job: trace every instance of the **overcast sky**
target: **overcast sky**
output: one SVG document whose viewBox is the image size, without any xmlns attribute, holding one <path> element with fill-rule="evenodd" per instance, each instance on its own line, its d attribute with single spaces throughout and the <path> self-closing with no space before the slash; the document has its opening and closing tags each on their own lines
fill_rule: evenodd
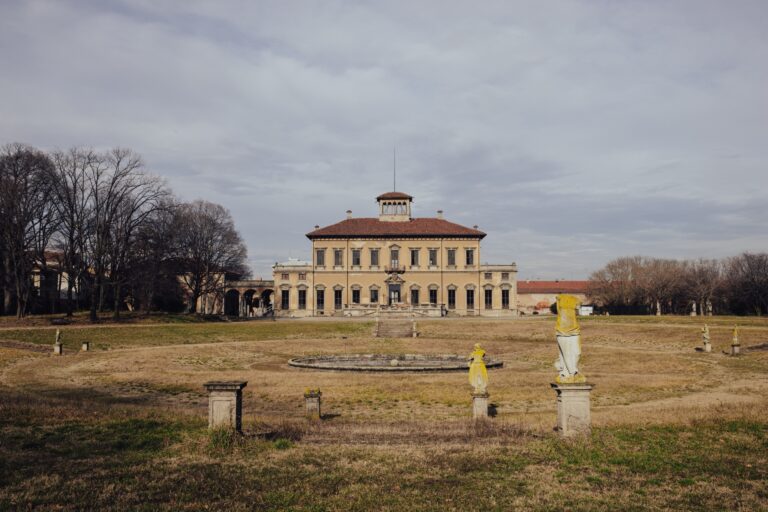
<svg viewBox="0 0 768 512">
<path fill-rule="evenodd" d="M 637 254 L 670 258 L 717 257 L 768 249 L 768 5 L 767 1 L 579 1 L 427 2 L 92 1 L 0 1 L 0 143 L 20 141 L 45 149 L 84 145 L 97 148 L 130 147 L 185 200 L 201 198 L 227 206 L 247 244 L 254 275 L 270 276 L 270 264 L 291 257 L 310 258 L 308 230 L 342 220 L 348 208 L 357 216 L 376 216 L 375 196 L 392 188 L 392 150 L 397 146 L 397 188 L 415 196 L 415 216 L 432 216 L 442 208 L 447 219 L 487 231 L 481 255 L 484 263 L 518 262 L 520 279 L 584 278 L 614 257 Z"/>
</svg>

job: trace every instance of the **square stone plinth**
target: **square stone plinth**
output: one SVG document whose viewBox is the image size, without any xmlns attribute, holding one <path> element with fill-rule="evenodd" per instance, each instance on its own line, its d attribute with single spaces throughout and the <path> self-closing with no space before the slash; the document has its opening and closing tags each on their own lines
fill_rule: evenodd
<svg viewBox="0 0 768 512">
<path fill-rule="evenodd" d="M 736 344 L 732 345 L 731 346 L 731 355 L 734 356 L 739 355 L 740 353 L 740 345 Z"/>
<path fill-rule="evenodd" d="M 53 346 L 53 351 L 54 355 L 59 355 L 59 356 L 63 355 L 63 344 L 59 343 L 55 343 Z"/>
<path fill-rule="evenodd" d="M 321 419 L 321 399 L 322 393 L 318 390 L 311 390 L 304 393 L 305 402 L 305 413 L 307 418 L 313 420 L 317 420 Z"/>
<path fill-rule="evenodd" d="M 564 437 L 568 437 L 583 434 L 585 435 L 591 433 L 590 393 L 594 385 L 584 383 L 574 384 L 566 384 L 552 383 L 551 385 L 557 394 L 557 425 L 556 430 Z"/>
<path fill-rule="evenodd" d="M 488 413 L 489 393 L 472 393 L 472 406 L 473 420 L 483 420 L 488 418 Z"/>
<path fill-rule="evenodd" d="M 225 428 L 234 430 L 240 432 L 242 428 L 242 389 L 247 385 L 247 381 L 213 381 L 203 384 L 209 393 L 209 428 Z"/>
<path fill-rule="evenodd" d="M 82 342 L 81 351 L 86 352 L 90 350 L 90 342 L 88 341 L 84 341 Z"/>
</svg>

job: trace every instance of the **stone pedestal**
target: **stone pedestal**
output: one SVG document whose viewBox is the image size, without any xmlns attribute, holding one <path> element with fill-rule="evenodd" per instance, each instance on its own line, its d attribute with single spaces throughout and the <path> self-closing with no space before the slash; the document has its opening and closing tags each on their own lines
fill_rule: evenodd
<svg viewBox="0 0 768 512">
<path fill-rule="evenodd" d="M 90 350 L 90 342 L 88 341 L 84 341 L 82 342 L 81 351 L 86 352 Z"/>
<path fill-rule="evenodd" d="M 484 420 L 488 418 L 489 393 L 472 393 L 472 406 L 473 420 Z"/>
<path fill-rule="evenodd" d="M 241 433 L 242 427 L 242 389 L 247 385 L 247 381 L 213 381 L 203 384 L 209 393 L 209 428 L 222 428 L 231 429 Z"/>
<path fill-rule="evenodd" d="M 59 356 L 63 355 L 63 344 L 59 343 L 55 343 L 53 346 L 53 351 L 54 355 L 59 355 Z"/>
<path fill-rule="evenodd" d="M 311 420 L 321 420 L 321 399 L 322 393 L 318 388 L 317 390 L 308 390 L 304 393 L 305 403 L 305 413 L 307 418 Z"/>
<path fill-rule="evenodd" d="M 551 385 L 557 394 L 557 425 L 556 430 L 564 437 L 568 437 L 583 434 L 589 434 L 591 430 L 590 395 L 593 386 L 585 383 L 567 384 L 552 383 Z"/>
<path fill-rule="evenodd" d="M 704 343 L 703 347 L 704 351 L 704 352 L 709 353 L 711 352 L 711 343 Z"/>
<path fill-rule="evenodd" d="M 740 344 L 732 344 L 731 347 L 731 354 L 729 355 L 735 356 L 740 354 Z"/>
</svg>

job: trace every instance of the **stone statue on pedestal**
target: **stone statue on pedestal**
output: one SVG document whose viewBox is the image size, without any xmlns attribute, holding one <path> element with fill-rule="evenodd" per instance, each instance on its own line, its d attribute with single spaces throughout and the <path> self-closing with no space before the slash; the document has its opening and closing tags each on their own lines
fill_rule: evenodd
<svg viewBox="0 0 768 512">
<path fill-rule="evenodd" d="M 707 324 L 705 324 L 703 328 L 701 329 L 702 335 L 702 339 L 705 353 L 706 352 L 711 352 L 710 335 L 709 329 Z"/>
<path fill-rule="evenodd" d="M 579 373 L 578 365 L 581 352 L 580 330 L 577 318 L 577 312 L 579 305 L 579 301 L 577 297 L 570 295 L 562 294 L 557 296 L 556 302 L 557 306 L 556 335 L 559 353 L 559 359 L 555 363 L 555 368 L 560 372 L 556 378 L 556 383 L 585 383 L 587 379 Z"/>
<path fill-rule="evenodd" d="M 469 382 L 473 387 L 473 394 L 481 395 L 487 393 L 487 387 L 488 381 L 487 370 L 483 358 L 486 352 L 481 348 L 480 344 L 475 344 L 474 349 L 470 356 L 472 360 L 469 367 Z"/>
</svg>

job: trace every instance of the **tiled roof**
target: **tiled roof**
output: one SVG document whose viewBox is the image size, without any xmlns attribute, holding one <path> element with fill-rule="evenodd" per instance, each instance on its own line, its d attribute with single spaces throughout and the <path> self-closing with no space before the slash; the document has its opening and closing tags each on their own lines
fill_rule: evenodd
<svg viewBox="0 0 768 512">
<path fill-rule="evenodd" d="M 411 200 L 414 198 L 406 193 L 393 191 L 394 192 L 389 192 L 382 194 L 377 197 L 377 201 L 384 199 L 407 199 Z"/>
<path fill-rule="evenodd" d="M 589 281 L 564 281 L 518 281 L 517 288 L 518 294 L 555 293 L 567 293 L 586 294 Z"/>
<path fill-rule="evenodd" d="M 324 227 L 315 230 L 305 235 L 310 239 L 318 238 L 377 237 L 387 238 L 416 236 L 421 237 L 465 237 L 483 239 L 486 233 L 438 218 L 417 218 L 401 222 L 391 222 L 381 221 L 377 218 L 352 218 Z"/>
</svg>

